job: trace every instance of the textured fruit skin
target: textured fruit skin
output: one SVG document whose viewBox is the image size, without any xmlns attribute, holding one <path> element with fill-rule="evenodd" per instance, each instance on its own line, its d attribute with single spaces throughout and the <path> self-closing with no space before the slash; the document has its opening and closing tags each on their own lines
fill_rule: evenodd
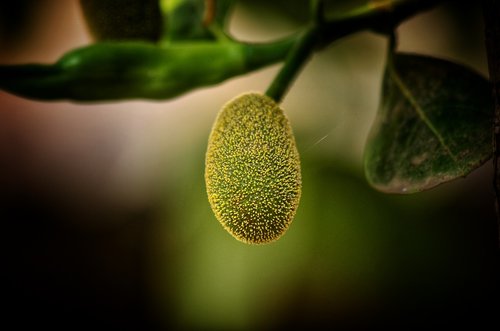
<svg viewBox="0 0 500 331">
<path fill-rule="evenodd" d="M 225 229 L 238 240 L 252 244 L 262 244 L 274 241 L 283 235 L 288 228 L 297 210 L 301 193 L 301 181 L 300 160 L 290 124 L 283 111 L 270 97 L 256 93 L 249 93 L 238 97 L 227 103 L 219 113 L 210 134 L 206 156 L 206 169 L 205 176 L 208 198 L 214 213 Z"/>
</svg>

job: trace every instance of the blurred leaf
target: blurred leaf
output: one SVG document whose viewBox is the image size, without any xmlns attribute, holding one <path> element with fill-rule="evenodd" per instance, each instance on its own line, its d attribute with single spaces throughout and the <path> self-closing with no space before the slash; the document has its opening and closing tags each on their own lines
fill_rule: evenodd
<svg viewBox="0 0 500 331">
<path fill-rule="evenodd" d="M 235 1 L 230 0 L 160 0 L 160 4 L 166 21 L 163 39 L 169 41 L 194 40 L 212 40 L 217 38 L 218 31 L 215 31 L 211 28 L 215 26 L 218 30 L 224 30 L 229 15 Z"/>
<path fill-rule="evenodd" d="M 92 0 L 79 0 L 85 20 L 91 33 L 96 40 L 144 40 L 157 41 L 160 36 L 162 24 L 162 19 L 159 7 L 158 0 L 148 0 L 144 1 L 132 0 L 106 0 L 102 1 Z"/>
<path fill-rule="evenodd" d="M 390 193 L 410 193 L 424 190 L 467 174 L 482 164 L 491 156 L 492 142 L 491 132 L 493 115 L 488 81 L 465 67 L 443 60 L 424 56 L 404 54 L 394 54 L 388 62 L 383 82 L 382 100 L 365 151 L 365 171 L 369 182 L 379 190 Z"/>
</svg>

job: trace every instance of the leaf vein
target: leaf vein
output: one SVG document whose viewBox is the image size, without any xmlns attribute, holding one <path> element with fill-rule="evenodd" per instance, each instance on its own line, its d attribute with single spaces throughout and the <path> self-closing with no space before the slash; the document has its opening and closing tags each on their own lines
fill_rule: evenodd
<svg viewBox="0 0 500 331">
<path fill-rule="evenodd" d="M 413 107 L 418 115 L 422 121 L 430 130 L 435 136 L 438 140 L 440 144 L 444 149 L 449 156 L 454 162 L 458 163 L 458 159 L 450 149 L 441 135 L 437 129 L 432 123 L 423 110 L 399 75 L 396 70 L 393 63 L 389 64 L 389 72 L 392 78 L 404 96 Z"/>
</svg>

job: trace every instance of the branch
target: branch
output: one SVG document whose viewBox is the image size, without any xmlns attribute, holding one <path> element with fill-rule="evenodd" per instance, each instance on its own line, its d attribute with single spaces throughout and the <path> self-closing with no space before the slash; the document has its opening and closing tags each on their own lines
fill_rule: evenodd
<svg viewBox="0 0 500 331">
<path fill-rule="evenodd" d="M 232 77 L 245 74 L 263 67 L 282 61 L 288 57 L 290 51 L 304 42 L 304 34 L 309 34 L 307 27 L 302 31 L 279 41 L 263 44 L 249 44 L 233 40 L 223 41 L 196 41 L 156 45 L 144 42 L 114 42 L 98 43 L 69 52 L 53 65 L 32 65 L 0 66 L 0 89 L 28 98 L 44 100 L 56 100 L 67 99 L 81 101 L 94 101 L 136 99 L 152 99 L 163 100 L 178 96 L 194 89 L 218 84 Z M 317 50 L 345 36 L 367 29 L 382 31 L 387 23 L 395 24 L 439 2 L 435 0 L 387 0 L 371 2 L 321 24 L 307 39 L 307 46 Z"/>
<path fill-rule="evenodd" d="M 389 35 L 393 33 L 393 28 L 400 24 L 401 22 L 418 13 L 432 8 L 442 1 L 438 0 L 388 0 L 384 1 L 370 1 L 366 4 L 356 8 L 348 12 L 336 16 L 330 21 L 325 24 L 321 32 L 322 45 L 325 46 L 336 40 L 348 35 L 364 30 L 371 30 Z"/>
</svg>

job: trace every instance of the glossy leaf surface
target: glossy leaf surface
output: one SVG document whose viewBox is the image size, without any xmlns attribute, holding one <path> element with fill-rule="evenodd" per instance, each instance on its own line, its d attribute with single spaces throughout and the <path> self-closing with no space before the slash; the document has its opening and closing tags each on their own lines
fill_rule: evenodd
<svg viewBox="0 0 500 331">
<path fill-rule="evenodd" d="M 485 162 L 491 155 L 493 109 L 491 103 L 489 82 L 479 75 L 464 67 L 447 61 L 425 56 L 396 53 L 390 57 L 384 74 L 381 103 L 365 149 L 365 171 L 368 181 L 380 191 L 391 193 L 411 193 L 425 190 L 458 177 L 464 176 Z"/>
</svg>

